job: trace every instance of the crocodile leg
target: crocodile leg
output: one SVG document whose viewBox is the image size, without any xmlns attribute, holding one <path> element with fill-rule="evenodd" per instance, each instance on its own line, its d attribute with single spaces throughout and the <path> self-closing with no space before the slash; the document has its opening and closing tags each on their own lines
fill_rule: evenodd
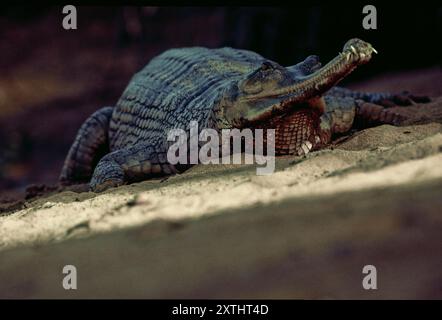
<svg viewBox="0 0 442 320">
<path fill-rule="evenodd" d="M 352 128 L 357 112 L 358 106 L 355 99 L 348 97 L 340 97 L 329 95 L 324 96 L 325 111 L 320 118 L 320 136 L 321 140 L 319 144 L 315 146 L 315 149 L 331 142 L 332 135 L 338 133 L 343 133 L 347 132 Z"/>
<path fill-rule="evenodd" d="M 110 119 L 113 111 L 113 107 L 104 107 L 93 114 L 86 120 L 80 128 L 65 160 L 59 180 L 62 185 L 86 182 L 90 180 L 95 166 L 103 155 L 109 152 L 108 147 L 108 131 Z"/>
<path fill-rule="evenodd" d="M 360 129 L 383 124 L 400 125 L 405 118 L 401 115 L 393 110 L 378 104 L 367 102 L 361 99 L 355 99 L 349 96 L 342 97 L 331 95 L 324 96 L 325 107 L 325 111 L 320 120 L 320 128 L 321 144 L 324 145 L 330 142 L 333 134 L 345 133 L 354 128 Z"/>
<path fill-rule="evenodd" d="M 167 162 L 166 155 L 167 151 L 158 151 L 165 148 L 154 148 L 156 144 L 151 142 L 150 144 L 144 143 L 139 143 L 126 148 L 117 150 L 108 154 L 102 158 L 96 167 L 90 184 L 91 190 L 96 192 L 100 192 L 111 187 L 119 186 L 128 182 L 133 182 L 143 180 L 152 177 L 175 173 L 177 172 L 176 168 Z"/>
<path fill-rule="evenodd" d="M 355 108 L 353 126 L 360 129 L 383 124 L 400 125 L 406 118 L 395 111 L 388 108 L 399 106 L 407 106 L 416 103 L 425 103 L 431 101 L 429 97 L 425 96 L 417 96 L 405 92 L 401 94 L 381 93 L 371 93 L 355 91 L 340 87 L 334 87 L 327 92 L 326 100 L 327 109 L 331 111 L 335 118 L 339 119 L 339 114 L 345 114 L 342 111 Z M 326 127 L 330 121 L 326 119 L 324 126 Z M 338 126 L 343 124 L 343 121 L 338 121 Z M 330 117 L 324 114 L 324 118 Z M 333 132 L 343 132 L 331 130 Z"/>
</svg>

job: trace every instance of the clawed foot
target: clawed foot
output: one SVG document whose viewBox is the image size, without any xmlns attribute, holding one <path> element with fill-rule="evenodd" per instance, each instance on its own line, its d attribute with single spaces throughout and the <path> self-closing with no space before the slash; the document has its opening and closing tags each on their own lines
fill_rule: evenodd
<svg viewBox="0 0 442 320">
<path fill-rule="evenodd" d="M 117 187 L 123 185 L 123 181 L 119 180 L 112 179 L 101 181 L 97 181 L 97 179 L 92 179 L 91 183 L 90 184 L 90 190 L 94 192 L 99 193 L 104 191 L 110 188 Z"/>
</svg>

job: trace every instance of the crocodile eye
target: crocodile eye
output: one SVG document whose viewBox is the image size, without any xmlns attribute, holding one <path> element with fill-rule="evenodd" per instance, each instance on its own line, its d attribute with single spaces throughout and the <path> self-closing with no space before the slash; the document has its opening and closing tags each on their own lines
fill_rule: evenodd
<svg viewBox="0 0 442 320">
<path fill-rule="evenodd" d="M 256 94 L 265 90 L 270 90 L 278 87 L 279 83 L 284 79 L 284 77 L 278 65 L 270 61 L 263 61 L 259 67 L 254 71 L 250 73 L 247 77 L 241 84 L 241 89 L 244 93 L 249 94 Z"/>
<path fill-rule="evenodd" d="M 266 61 L 262 63 L 261 68 L 262 71 L 266 71 L 269 70 L 274 69 L 271 63 L 267 61 Z"/>
</svg>

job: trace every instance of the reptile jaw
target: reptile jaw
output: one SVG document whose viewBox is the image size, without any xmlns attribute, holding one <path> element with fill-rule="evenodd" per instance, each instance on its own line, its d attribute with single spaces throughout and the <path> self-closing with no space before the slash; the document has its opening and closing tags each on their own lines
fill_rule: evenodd
<svg viewBox="0 0 442 320">
<path fill-rule="evenodd" d="M 256 127 L 267 127 L 267 124 L 277 125 L 281 128 L 289 127 L 298 122 L 298 116 L 316 119 L 308 125 L 312 130 L 319 124 L 313 124 L 324 113 L 325 107 L 322 95 L 353 71 L 357 67 L 366 63 L 371 59 L 372 54 L 377 52 L 370 44 L 358 39 L 350 39 L 344 46 L 342 52 L 324 66 L 310 74 L 297 77 L 293 77 L 293 84 L 269 92 L 252 94 L 238 94 L 232 100 L 233 92 L 237 92 L 239 86 L 235 84 L 226 96 L 219 111 L 219 127 L 233 127 L 239 128 Z M 312 138 L 311 142 L 314 148 L 318 143 Z M 297 148 L 302 146 L 297 144 Z"/>
<path fill-rule="evenodd" d="M 343 51 L 338 55 L 345 56 L 346 63 L 351 61 L 358 65 L 367 63 L 370 60 L 373 53 L 378 54 L 377 50 L 370 44 L 361 40 L 357 39 L 352 39 L 345 44 Z"/>
<path fill-rule="evenodd" d="M 248 125 L 257 126 L 261 126 L 269 128 L 273 126 L 276 128 L 276 134 L 280 145 L 276 146 L 277 154 L 294 154 L 300 156 L 307 155 L 311 150 L 315 149 L 325 141 L 322 136 L 320 126 L 320 117 L 324 110 L 323 99 L 321 99 L 321 95 L 350 73 L 358 66 L 366 63 L 371 59 L 372 53 L 378 53 L 371 45 L 358 39 L 352 39 L 345 44 L 342 52 L 325 66 L 294 85 L 291 90 L 275 96 L 271 96 L 269 100 L 276 99 L 277 103 L 269 103 L 267 111 L 263 112 L 256 117 L 249 118 Z M 264 100 L 264 97 L 256 100 Z"/>
<path fill-rule="evenodd" d="M 312 74 L 300 79 L 292 85 L 275 90 L 269 93 L 260 93 L 240 98 L 245 101 L 252 101 L 270 98 L 277 98 L 284 100 L 286 97 L 292 101 L 291 96 L 297 95 L 300 97 L 296 100 L 306 100 L 311 97 L 319 95 L 335 85 L 346 76 L 350 73 L 358 66 L 366 63 L 371 59 L 372 53 L 378 53 L 371 44 L 355 38 L 348 41 L 344 46 L 343 51 L 326 65 Z M 320 86 L 321 82 L 325 86 Z"/>
<path fill-rule="evenodd" d="M 356 47 L 351 46 L 351 52 L 342 53 L 344 52 L 342 52 L 338 54 L 343 55 L 344 55 L 347 62 L 349 61 L 353 53 L 358 59 L 363 60 L 368 56 L 370 55 L 363 52 L 358 53 L 355 48 Z M 373 53 L 378 53 L 375 48 L 372 47 L 371 49 Z"/>
<path fill-rule="evenodd" d="M 299 79 L 293 84 L 270 92 L 247 95 L 239 98 L 239 102 L 244 108 L 243 118 L 249 121 L 259 121 L 263 119 L 267 119 L 277 114 L 288 112 L 295 106 L 317 99 L 325 92 L 334 86 L 359 66 L 367 63 L 371 58 L 373 53 L 378 53 L 370 44 L 359 39 L 350 39 L 344 46 L 342 51 L 334 59 L 318 70 L 311 74 Z"/>
</svg>

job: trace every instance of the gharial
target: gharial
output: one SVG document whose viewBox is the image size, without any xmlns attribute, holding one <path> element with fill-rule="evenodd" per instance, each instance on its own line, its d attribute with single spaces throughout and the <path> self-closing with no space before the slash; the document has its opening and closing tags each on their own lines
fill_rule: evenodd
<svg viewBox="0 0 442 320">
<path fill-rule="evenodd" d="M 166 156 L 168 148 L 167 133 L 170 129 L 179 128 L 187 131 L 191 120 L 198 121 L 198 128 L 212 128 L 219 131 L 224 128 L 275 128 L 276 155 L 301 155 L 329 144 L 333 135 L 348 131 L 357 124 L 369 122 L 379 124 L 400 124 L 401 117 L 386 106 L 393 104 L 404 105 L 427 98 L 408 94 L 370 93 L 357 92 L 334 86 L 357 67 L 368 62 L 376 51 L 370 44 L 359 39 L 350 39 L 344 46 L 342 52 L 322 67 L 317 56 L 309 56 L 302 62 L 292 66 L 284 67 L 251 51 L 228 48 L 211 49 L 200 47 L 171 49 L 154 58 L 139 72 L 134 75 L 115 107 L 104 107 L 89 117 L 81 127 L 65 161 L 60 177 L 61 185 L 89 182 L 91 190 L 99 192 L 108 188 L 155 176 L 180 172 L 188 167 L 169 164 Z"/>
</svg>

